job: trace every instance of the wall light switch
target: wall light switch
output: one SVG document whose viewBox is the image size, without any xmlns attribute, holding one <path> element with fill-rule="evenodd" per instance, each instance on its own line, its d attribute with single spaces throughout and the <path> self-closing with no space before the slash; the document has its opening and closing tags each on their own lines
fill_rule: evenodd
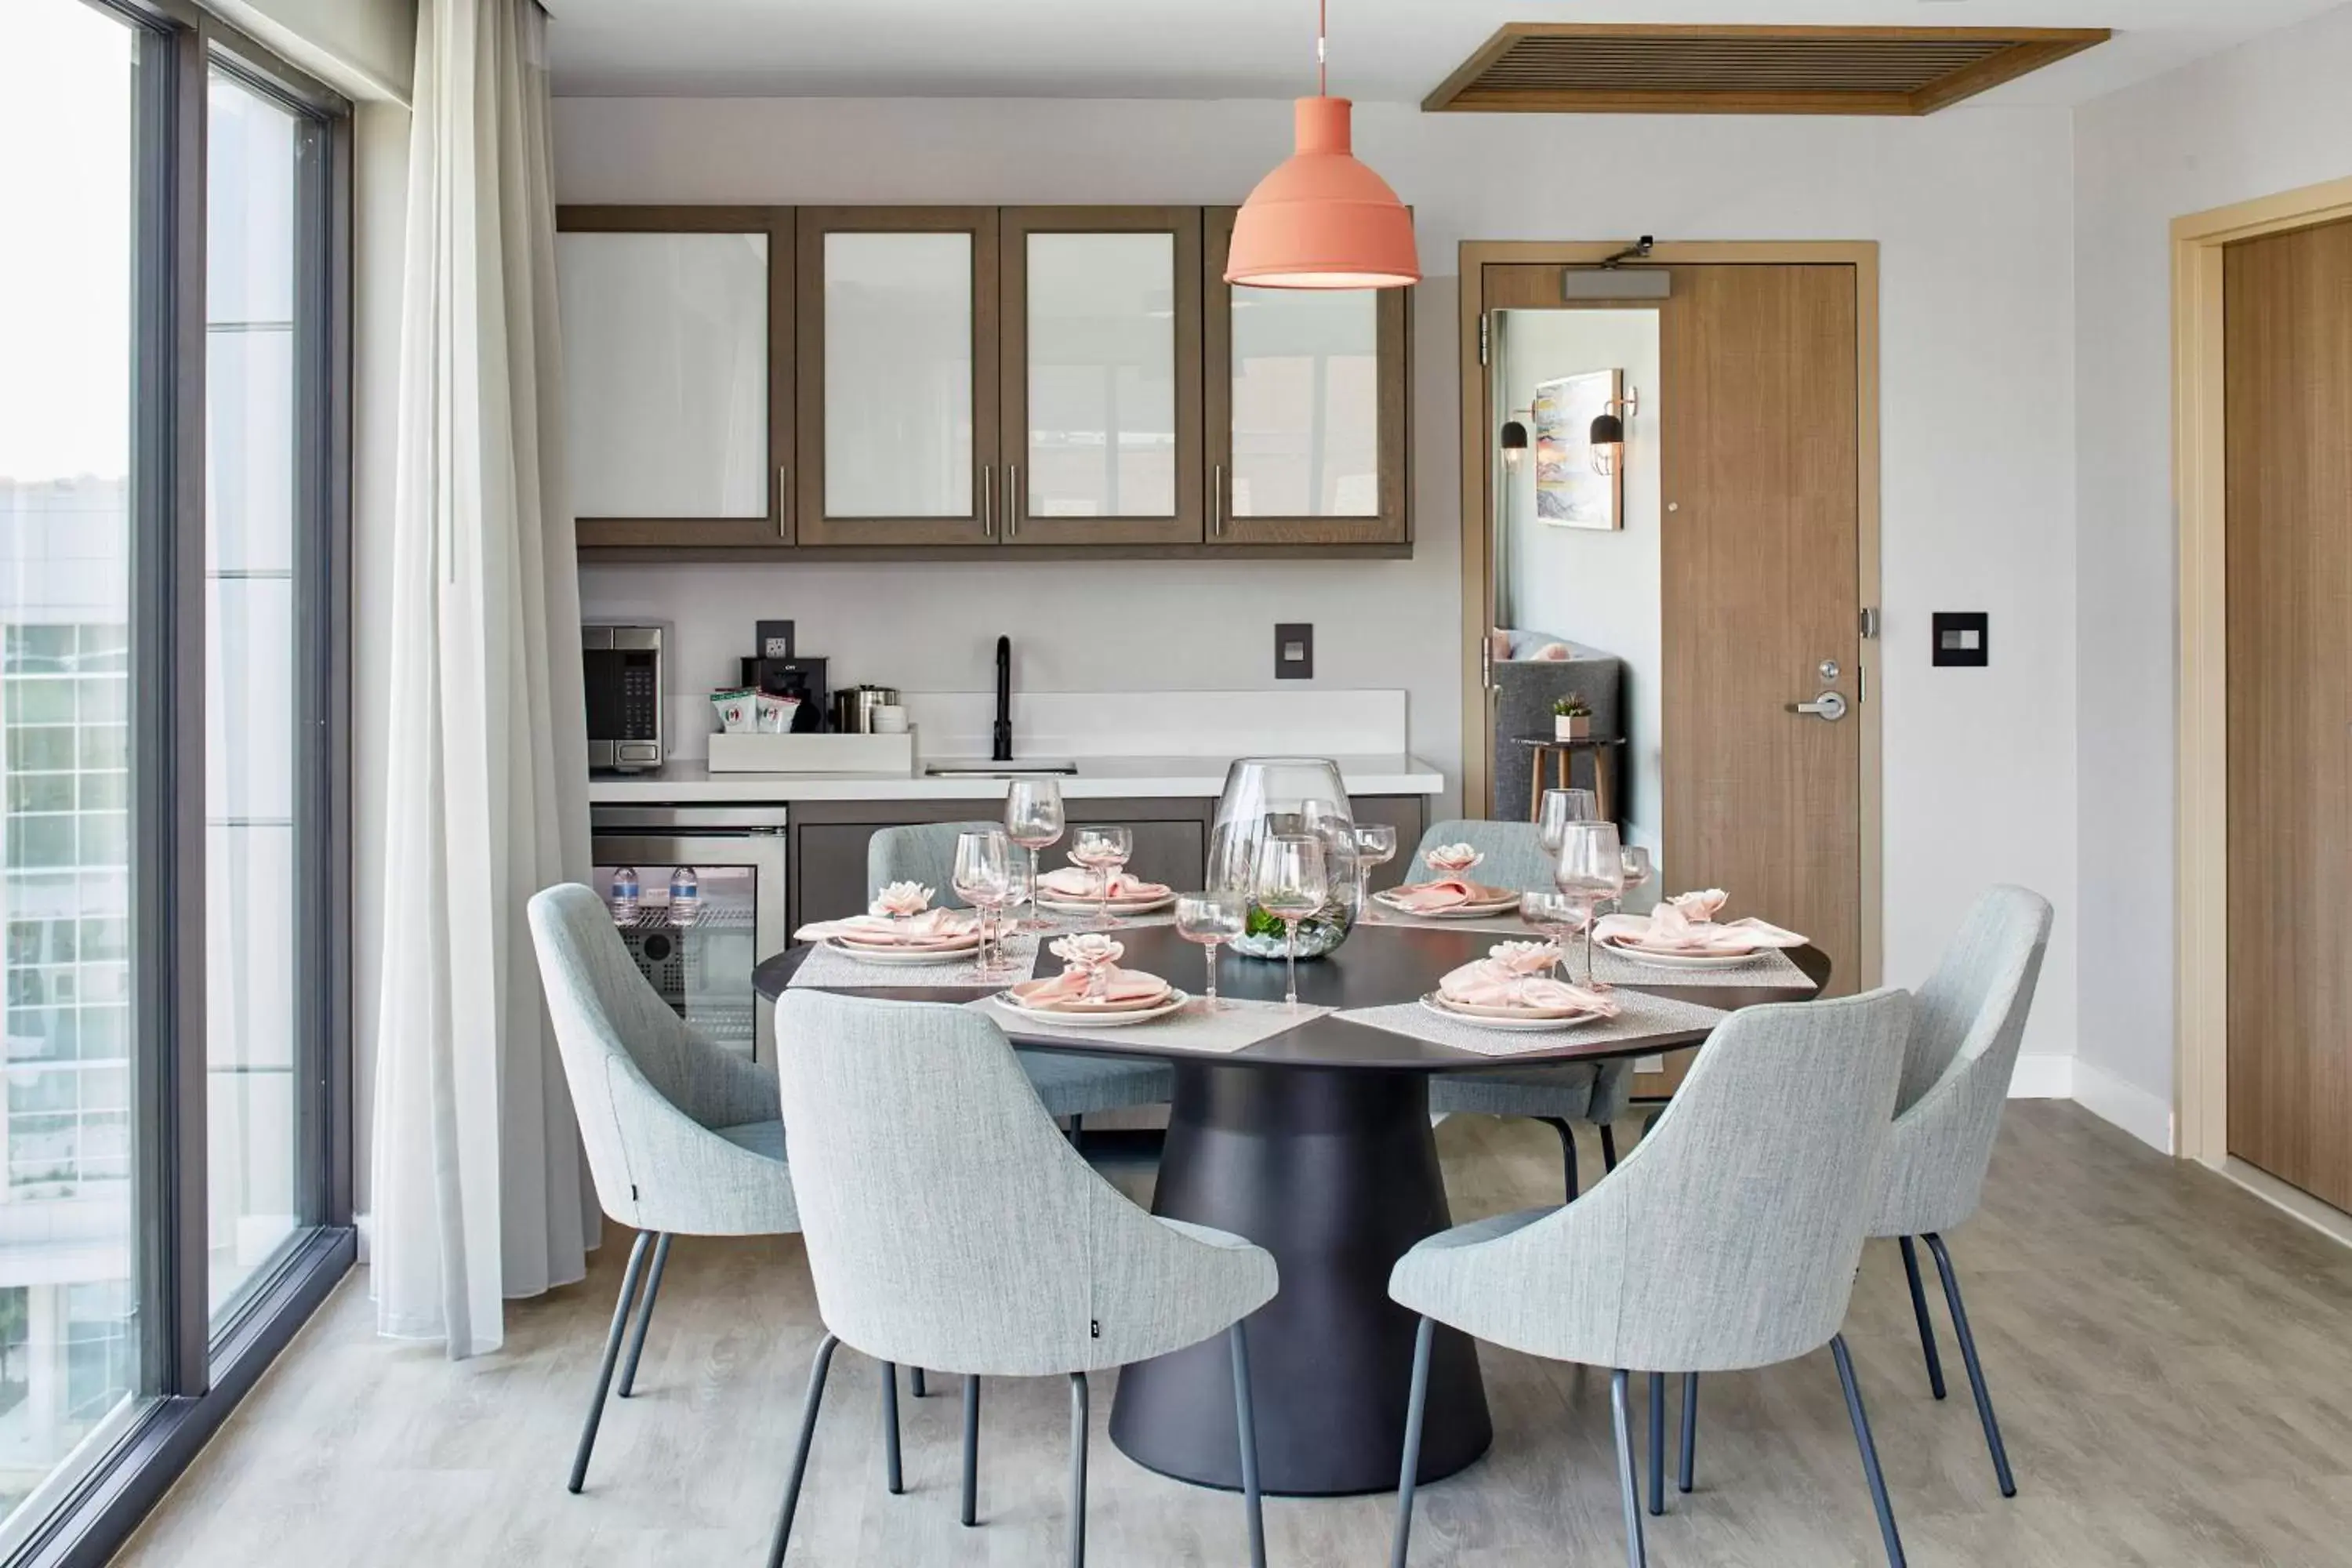
<svg viewBox="0 0 2352 1568">
<path fill-rule="evenodd" d="M 1313 626 L 1307 623 L 1280 623 L 1276 626 L 1276 675 L 1277 679 L 1312 679 L 1314 674 L 1313 653 Z"/>
<path fill-rule="evenodd" d="M 1936 666 L 1982 667 L 1989 664 L 1989 614 L 1981 612 L 1934 612 L 1931 620 L 1933 640 L 1932 664 Z"/>
</svg>

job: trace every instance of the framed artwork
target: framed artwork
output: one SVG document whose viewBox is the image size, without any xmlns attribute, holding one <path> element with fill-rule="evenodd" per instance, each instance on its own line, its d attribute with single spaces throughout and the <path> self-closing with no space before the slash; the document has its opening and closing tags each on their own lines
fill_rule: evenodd
<svg viewBox="0 0 2352 1568">
<path fill-rule="evenodd" d="M 1558 526 L 1612 531 L 1622 529 L 1622 471 L 1603 476 L 1593 469 L 1589 438 L 1591 423 L 1622 396 L 1623 371 L 1610 369 L 1559 377 L 1537 385 L 1532 403 L 1536 514 L 1539 521 Z"/>
</svg>

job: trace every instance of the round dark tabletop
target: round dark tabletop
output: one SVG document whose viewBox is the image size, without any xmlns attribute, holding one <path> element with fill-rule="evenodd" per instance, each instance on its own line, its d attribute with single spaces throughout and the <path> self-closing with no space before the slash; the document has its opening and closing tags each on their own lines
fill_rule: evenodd
<svg viewBox="0 0 2352 1568">
<path fill-rule="evenodd" d="M 1009 1037 L 1024 1047 L 1105 1056 L 1128 1055 L 1238 1066 L 1420 1071 L 1518 1070 L 1545 1064 L 1640 1056 L 1703 1043 L 1710 1029 L 1695 1027 L 1579 1045 L 1570 1034 L 1558 1043 L 1495 1058 L 1320 1015 L 1234 1053 L 1213 1054 L 1155 1044 L 1150 1026 L 1117 1031 L 1081 1042 L 1008 1028 Z M 1412 1001 L 1434 989 L 1440 977 L 1509 937 L 1498 931 L 1360 924 L 1335 953 L 1297 964 L 1301 1002 L 1340 1008 L 1360 1008 Z M 1832 966 L 1826 954 L 1809 945 L 1789 952 L 1813 987 L 1643 984 L 1633 989 L 1727 1012 L 1751 1005 L 1811 999 L 1827 984 Z M 1202 950 L 1165 924 L 1120 927 L 1114 931 L 1126 949 L 1122 966 L 1155 973 L 1193 990 L 1203 972 Z M 1220 996 L 1280 1002 L 1285 993 L 1285 963 L 1245 957 L 1227 950 L 1220 952 Z M 954 1004 L 993 994 L 1006 982 L 968 986 L 828 986 L 847 994 Z M 765 997 L 777 998 L 811 947 L 803 943 L 766 961 L 755 971 L 754 986 Z M 1039 967 L 1055 963 L 1040 949 Z"/>
</svg>

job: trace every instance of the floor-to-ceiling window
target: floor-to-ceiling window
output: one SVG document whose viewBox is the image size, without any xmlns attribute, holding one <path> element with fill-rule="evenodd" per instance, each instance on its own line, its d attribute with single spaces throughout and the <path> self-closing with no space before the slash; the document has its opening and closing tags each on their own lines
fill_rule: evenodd
<svg viewBox="0 0 2352 1568">
<path fill-rule="evenodd" d="M 339 851 L 344 731 L 337 646 L 343 486 L 344 105 L 186 0 L 11 0 L 0 9 L 0 920 L 5 937 L 0 1033 L 0 1563 L 100 1562 L 349 1259 Z"/>
</svg>

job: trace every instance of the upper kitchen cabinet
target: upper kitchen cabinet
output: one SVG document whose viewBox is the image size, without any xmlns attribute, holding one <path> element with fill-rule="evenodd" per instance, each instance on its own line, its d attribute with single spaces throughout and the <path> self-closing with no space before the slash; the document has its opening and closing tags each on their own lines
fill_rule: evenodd
<svg viewBox="0 0 2352 1568">
<path fill-rule="evenodd" d="M 588 548 L 772 550 L 793 542 L 792 500 L 782 479 L 791 446 L 793 397 L 793 227 L 790 208 L 566 206 L 558 210 L 557 262 L 563 326 L 570 476 L 579 545 Z"/>
<path fill-rule="evenodd" d="M 801 208 L 798 221 L 799 449 L 797 541 L 812 546 L 982 546 L 997 540 L 998 215 L 994 208 Z"/>
<path fill-rule="evenodd" d="M 1227 285 L 1223 277 L 1235 208 L 1211 208 L 1205 213 L 1203 350 L 1210 495 L 1209 543 L 1226 546 L 1410 545 L 1408 486 L 1409 290 L 1257 289 Z"/>
<path fill-rule="evenodd" d="M 1205 538 L 1201 342 L 1201 212 L 1196 207 L 1006 207 L 1000 216 L 1002 350 L 998 448 L 1003 466 L 1000 542 L 1010 546 L 1197 545 Z"/>
</svg>

